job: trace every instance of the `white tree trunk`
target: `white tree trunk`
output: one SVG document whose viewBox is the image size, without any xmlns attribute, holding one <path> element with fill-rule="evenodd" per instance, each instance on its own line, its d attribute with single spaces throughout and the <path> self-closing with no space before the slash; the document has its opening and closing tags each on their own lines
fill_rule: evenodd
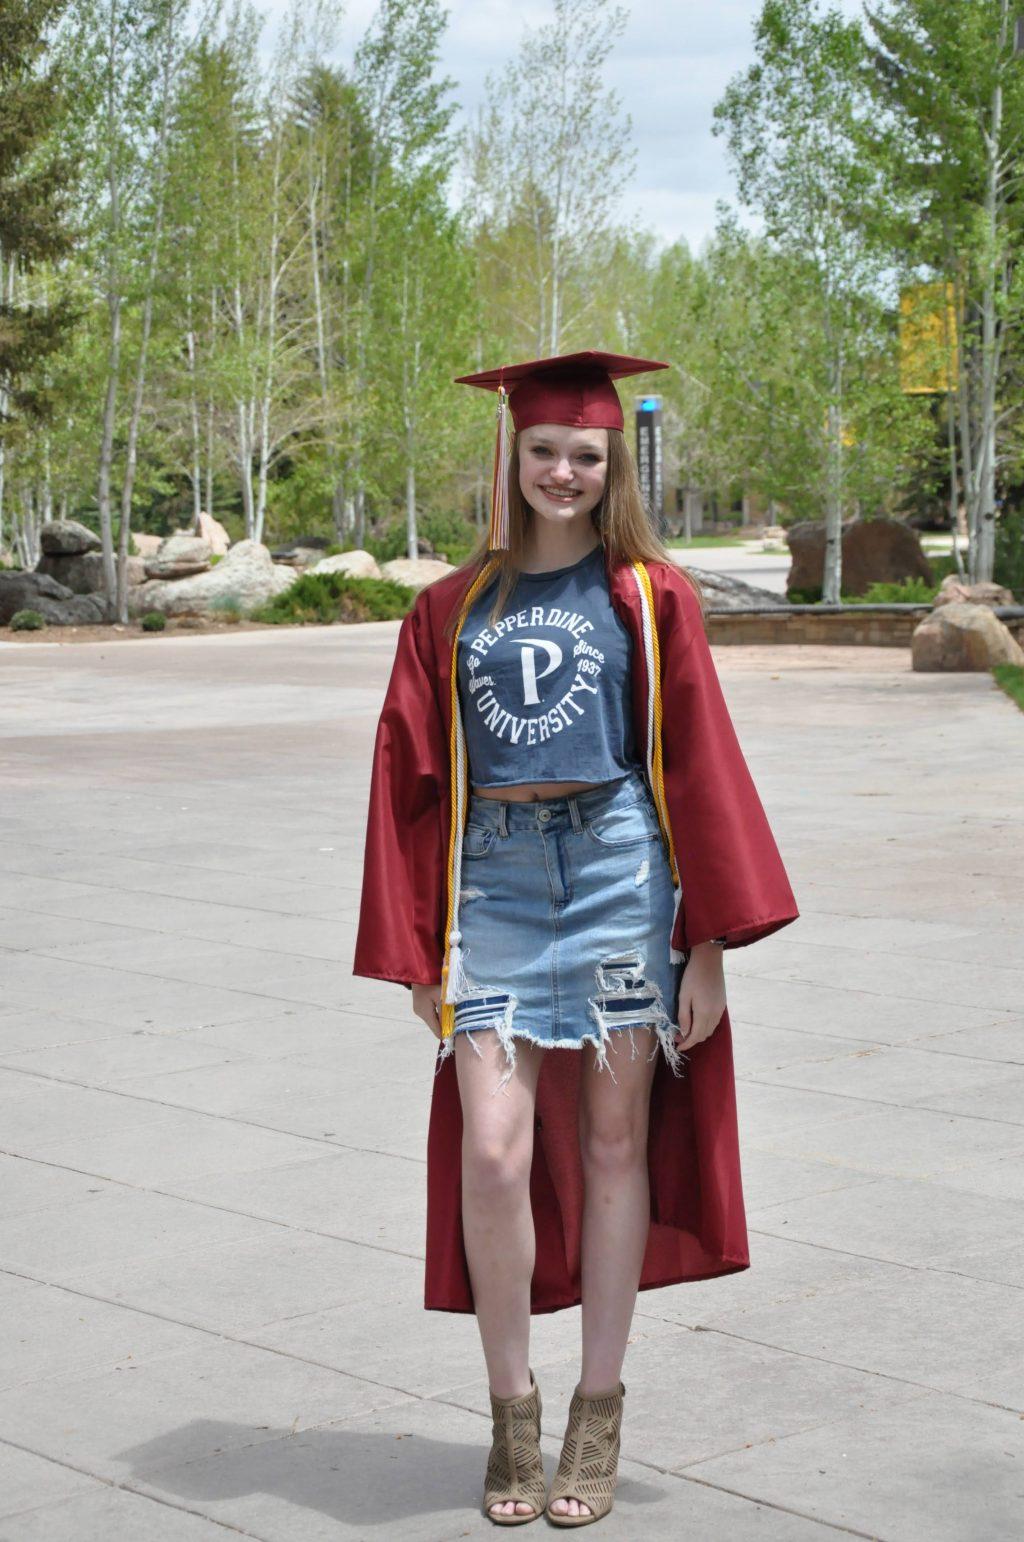
<svg viewBox="0 0 1024 1542">
<path fill-rule="evenodd" d="M 118 0 L 109 0 L 109 20 L 107 40 L 109 69 L 106 101 L 107 171 L 110 205 L 106 255 L 105 294 L 109 323 L 109 337 L 107 355 L 107 381 L 102 421 L 97 486 L 97 499 L 101 541 L 103 577 L 109 618 L 116 614 L 117 578 L 114 556 L 111 483 L 121 344 L 121 281 L 117 258 L 117 247 L 120 236 L 120 196 L 117 105 L 116 90 L 119 77 L 117 40 Z"/>
</svg>

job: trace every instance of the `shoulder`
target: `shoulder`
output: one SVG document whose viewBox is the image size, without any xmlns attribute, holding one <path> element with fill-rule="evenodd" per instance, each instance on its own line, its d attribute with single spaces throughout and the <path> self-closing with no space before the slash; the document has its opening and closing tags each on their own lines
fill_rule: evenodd
<svg viewBox="0 0 1024 1542">
<path fill-rule="evenodd" d="M 684 569 L 673 561 L 645 560 L 643 564 L 649 576 L 659 632 L 663 635 L 672 635 L 685 644 L 697 631 L 704 632 L 704 608 L 697 585 Z"/>
<path fill-rule="evenodd" d="M 449 613 L 463 598 L 482 567 L 480 563 L 461 566 L 433 581 L 419 592 L 413 608 L 436 624 L 442 624 Z"/>
</svg>

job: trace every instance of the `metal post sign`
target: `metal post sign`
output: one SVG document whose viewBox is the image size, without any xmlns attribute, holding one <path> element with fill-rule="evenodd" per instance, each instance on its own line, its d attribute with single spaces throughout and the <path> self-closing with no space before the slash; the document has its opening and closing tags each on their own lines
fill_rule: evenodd
<svg viewBox="0 0 1024 1542">
<path fill-rule="evenodd" d="M 661 398 L 656 396 L 637 398 L 636 409 L 637 461 L 641 491 L 656 528 L 661 533 L 664 521 L 663 508 L 663 488 Z"/>
</svg>

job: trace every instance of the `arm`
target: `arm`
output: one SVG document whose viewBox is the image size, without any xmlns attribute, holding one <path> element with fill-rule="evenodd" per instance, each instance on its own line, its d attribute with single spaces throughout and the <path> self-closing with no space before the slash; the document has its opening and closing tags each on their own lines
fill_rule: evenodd
<svg viewBox="0 0 1024 1542">
<path fill-rule="evenodd" d="M 443 822 L 448 795 L 449 757 L 447 739 L 435 690 L 435 670 L 425 607 L 421 597 L 402 621 L 392 670 L 377 728 L 373 752 L 360 910 L 352 973 L 407 984 L 439 985 L 442 967 L 446 862 Z"/>
<path fill-rule="evenodd" d="M 727 947 L 752 943 L 798 918 L 799 913 L 783 863 L 736 734 L 706 636 L 697 597 L 681 573 L 664 574 L 658 610 L 663 700 L 662 741 L 666 795 L 682 889 L 677 944 L 685 952 L 722 937 Z"/>
</svg>

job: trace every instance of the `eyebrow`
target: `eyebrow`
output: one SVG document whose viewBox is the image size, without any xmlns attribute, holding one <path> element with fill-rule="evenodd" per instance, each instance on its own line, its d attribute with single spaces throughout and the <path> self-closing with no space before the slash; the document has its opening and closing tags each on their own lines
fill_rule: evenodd
<svg viewBox="0 0 1024 1542">
<path fill-rule="evenodd" d="M 587 441 L 573 447 L 572 453 L 587 453 L 604 454 L 604 448 L 591 441 Z M 543 436 L 531 437 L 529 443 L 530 447 L 541 447 L 552 448 L 554 442 Z"/>
</svg>

